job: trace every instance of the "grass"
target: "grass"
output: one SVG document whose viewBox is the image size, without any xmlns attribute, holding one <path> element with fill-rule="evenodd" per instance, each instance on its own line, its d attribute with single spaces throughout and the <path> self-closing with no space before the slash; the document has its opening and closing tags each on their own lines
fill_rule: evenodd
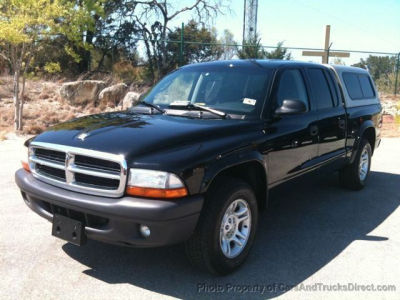
<svg viewBox="0 0 400 300">
<path fill-rule="evenodd" d="M 3 130 L 1 131 L 0 132 L 0 141 L 3 141 L 7 139 L 7 136 L 6 136 L 8 132 L 4 130 Z"/>
<path fill-rule="evenodd" d="M 93 103 L 89 103 L 85 105 L 75 106 L 60 98 L 59 93 L 59 89 L 63 81 L 55 81 L 33 80 L 28 79 L 26 83 L 26 91 L 23 115 L 24 115 L 22 133 L 27 134 L 38 134 L 47 128 L 58 123 L 62 122 L 84 115 L 94 114 L 114 110 L 106 106 L 98 107 Z M 0 88 L 0 132 L 6 132 L 1 135 L 3 135 L 13 131 L 14 109 L 12 94 L 12 76 L 4 76 L 0 78 L 1 83 Z"/>
</svg>

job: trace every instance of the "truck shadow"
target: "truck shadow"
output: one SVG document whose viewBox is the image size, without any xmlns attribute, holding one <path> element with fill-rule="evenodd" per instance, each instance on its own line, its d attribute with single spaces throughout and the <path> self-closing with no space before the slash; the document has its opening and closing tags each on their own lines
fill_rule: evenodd
<svg viewBox="0 0 400 300">
<path fill-rule="evenodd" d="M 237 297 L 268 298 L 281 295 L 306 279 L 322 268 L 338 255 L 354 240 L 366 240 L 372 243 L 383 242 L 391 237 L 368 235 L 400 205 L 400 198 L 397 193 L 400 175 L 380 172 L 371 172 L 368 185 L 364 190 L 357 192 L 350 191 L 340 188 L 337 182 L 337 176 L 333 175 L 306 177 L 271 190 L 270 210 L 261 214 L 256 240 L 250 256 L 242 268 L 235 273 L 224 277 L 217 277 L 202 273 L 191 267 L 185 258 L 182 245 L 153 249 L 140 249 L 119 247 L 91 241 L 85 247 L 79 248 L 69 244 L 63 245 L 63 250 L 72 258 L 87 266 L 86 274 L 108 283 L 127 283 L 162 294 L 182 298 L 192 298 L 196 296 L 223 296 L 228 298 Z M 228 288 L 233 285 L 265 286 L 267 289 L 264 294 L 255 291 L 250 294 L 242 293 Z M 216 294 L 217 290 L 226 292 Z"/>
</svg>

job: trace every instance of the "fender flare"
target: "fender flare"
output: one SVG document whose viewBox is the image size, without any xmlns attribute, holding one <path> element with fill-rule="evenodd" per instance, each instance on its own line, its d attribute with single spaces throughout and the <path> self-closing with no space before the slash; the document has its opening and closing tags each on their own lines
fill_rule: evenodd
<svg viewBox="0 0 400 300">
<path fill-rule="evenodd" d="M 218 176 L 224 171 L 230 168 L 234 167 L 239 166 L 246 163 L 257 163 L 263 169 L 265 178 L 265 188 L 266 196 L 265 194 L 266 203 L 267 205 L 268 197 L 268 169 L 262 154 L 255 150 L 250 151 L 242 152 L 232 152 L 228 154 L 218 156 L 215 160 L 205 171 L 200 188 L 200 193 L 206 193 L 211 185 Z"/>
<path fill-rule="evenodd" d="M 372 128 L 376 134 L 374 123 L 373 124 L 372 120 L 365 120 L 361 125 L 355 137 L 354 142 L 352 149 L 352 153 L 350 159 L 350 163 L 353 163 L 357 154 L 357 152 L 359 149 L 362 138 L 364 134 L 367 129 Z M 376 145 L 371 145 L 371 147 L 374 147 Z"/>
</svg>

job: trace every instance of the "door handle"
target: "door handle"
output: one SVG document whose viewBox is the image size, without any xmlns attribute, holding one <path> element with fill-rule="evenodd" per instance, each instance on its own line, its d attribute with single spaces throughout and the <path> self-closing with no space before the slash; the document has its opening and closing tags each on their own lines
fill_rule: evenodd
<svg viewBox="0 0 400 300">
<path fill-rule="evenodd" d="M 345 120 L 343 119 L 339 119 L 338 121 L 338 125 L 340 129 L 345 129 Z"/>
<path fill-rule="evenodd" d="M 313 125 L 311 126 L 310 127 L 310 134 L 311 136 L 315 136 L 318 135 L 319 131 L 318 126 L 314 125 Z"/>
</svg>

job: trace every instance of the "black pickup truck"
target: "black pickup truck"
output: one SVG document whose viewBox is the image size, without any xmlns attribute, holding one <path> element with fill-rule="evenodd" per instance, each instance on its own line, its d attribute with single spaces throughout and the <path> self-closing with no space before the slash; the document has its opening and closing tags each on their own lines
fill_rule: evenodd
<svg viewBox="0 0 400 300">
<path fill-rule="evenodd" d="M 24 143 L 28 148 L 28 159 L 16 173 L 16 180 L 26 204 L 36 213 L 52 222 L 52 234 L 77 245 L 84 244 L 87 238 L 115 244 L 140 247 L 152 247 L 184 242 L 189 260 L 198 267 L 217 274 L 226 274 L 240 266 L 247 257 L 255 237 L 259 211 L 267 207 L 268 191 L 275 186 L 298 176 L 325 167 L 339 171 L 340 182 L 348 188 L 361 189 L 366 184 L 372 156 L 380 141 L 381 107 L 375 86 L 367 71 L 357 68 L 297 62 L 266 60 L 236 60 L 204 63 L 185 66 L 169 74 L 142 97 L 139 103 L 128 110 L 82 117 L 55 126 Z"/>
</svg>

